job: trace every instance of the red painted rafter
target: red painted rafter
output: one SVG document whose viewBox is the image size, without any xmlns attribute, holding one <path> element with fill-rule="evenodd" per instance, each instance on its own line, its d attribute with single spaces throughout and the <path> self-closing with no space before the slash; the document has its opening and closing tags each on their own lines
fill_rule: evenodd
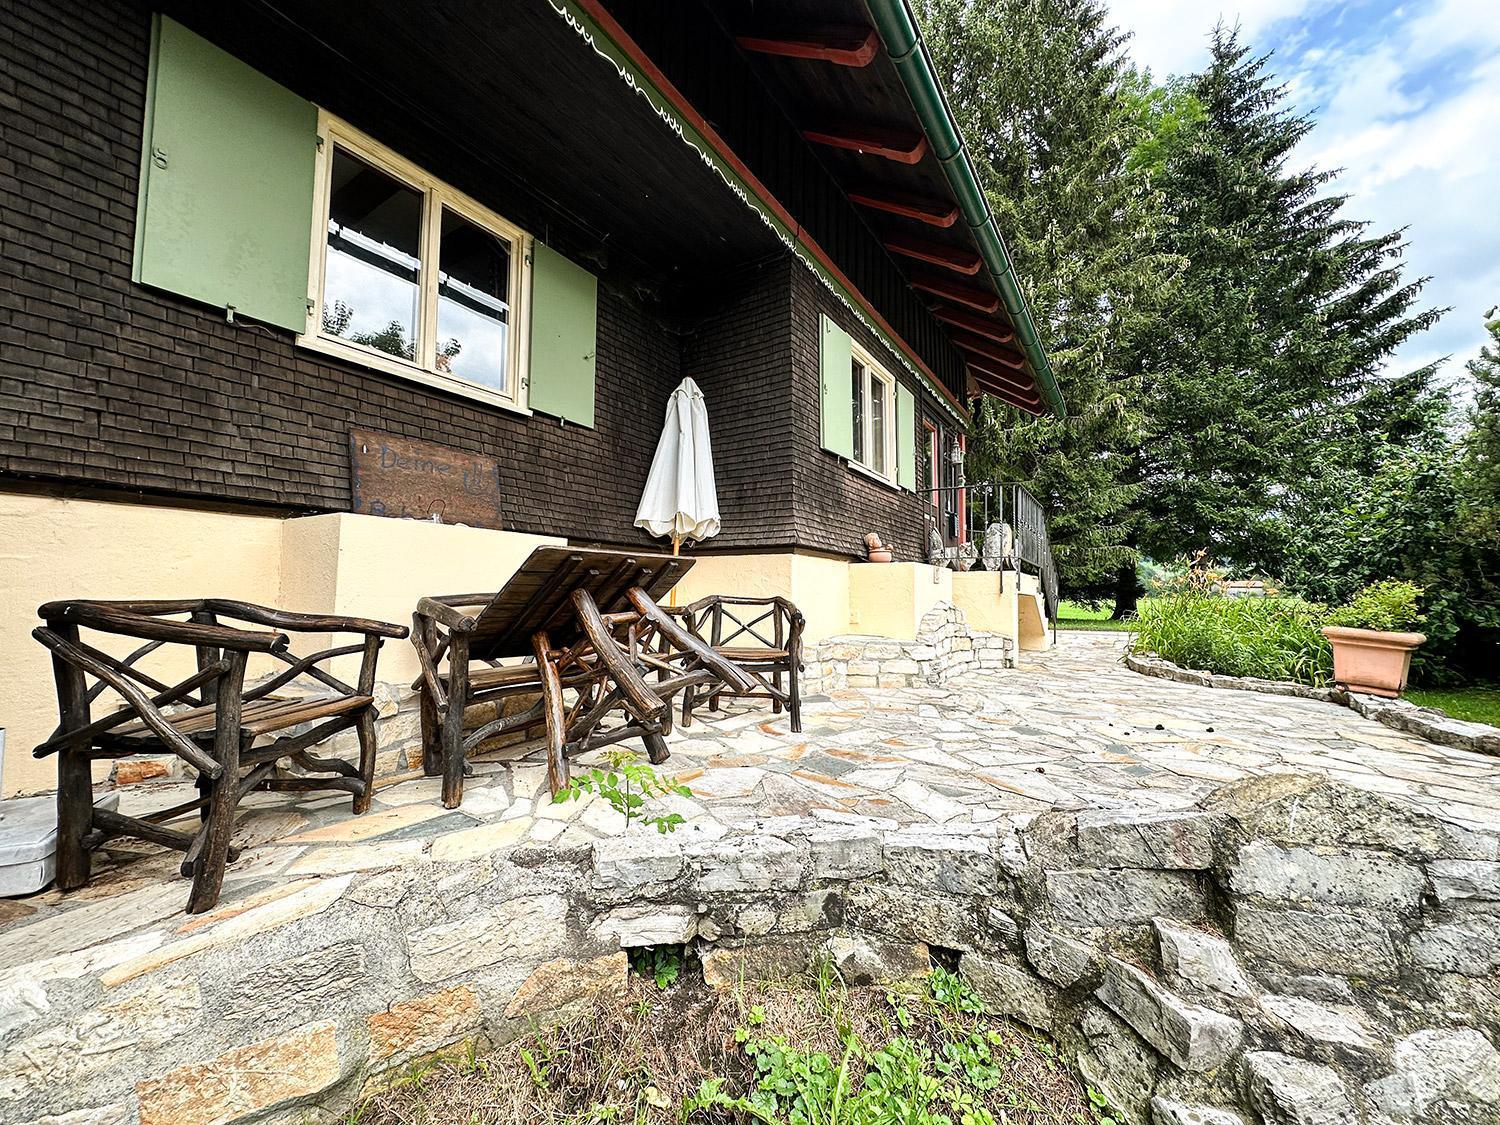
<svg viewBox="0 0 1500 1125">
<path fill-rule="evenodd" d="M 995 365 L 970 360 L 967 365 L 975 380 L 1006 387 L 1014 393 L 1035 397 L 1038 393 L 1034 384 L 1022 374 L 1004 369 Z"/>
<path fill-rule="evenodd" d="M 951 343 L 965 351 L 1000 364 L 1013 370 L 1025 370 L 1025 361 L 1021 353 L 989 339 L 964 332 L 955 332 L 950 335 Z"/>
<path fill-rule="evenodd" d="M 982 313 L 994 314 L 1000 307 L 1000 298 L 989 290 L 966 284 L 943 276 L 914 271 L 910 277 L 910 283 L 917 289 L 961 304 Z"/>
<path fill-rule="evenodd" d="M 977 373 L 971 373 L 973 388 L 984 394 L 988 394 L 1001 399 L 1010 404 L 1034 414 L 1039 414 L 1044 410 L 1041 401 L 1037 394 L 1018 391 L 1008 385 L 997 382 Z"/>
<path fill-rule="evenodd" d="M 820 61 L 851 67 L 864 67 L 874 60 L 879 44 L 875 29 L 854 25 L 840 25 L 772 33 L 738 35 L 735 40 L 744 49 L 753 52 Z"/>
<path fill-rule="evenodd" d="M 838 124 L 804 129 L 802 134 L 806 140 L 812 143 L 879 156 L 899 163 L 913 165 L 919 162 L 928 150 L 925 136 L 918 132 L 875 125 Z"/>
<path fill-rule="evenodd" d="M 884 246 L 892 252 L 970 276 L 977 274 L 983 262 L 978 254 L 967 248 L 910 237 L 905 235 L 893 234 L 884 238 Z"/>
<path fill-rule="evenodd" d="M 951 227 L 957 220 L 960 212 L 958 206 L 950 201 L 876 187 L 855 187 L 847 192 L 848 198 L 858 205 L 915 220 L 939 228 Z"/>
<path fill-rule="evenodd" d="M 717 131 L 692 105 L 617 21 L 600 0 L 578 0 L 586 13 L 625 53 L 663 93 L 679 113 L 719 151 L 734 170 L 766 203 L 781 222 L 791 229 L 798 229 L 798 224 L 780 201 L 734 152 Z M 821 266 L 853 296 L 859 306 L 893 339 L 903 344 L 911 360 L 929 380 L 933 389 L 966 416 L 967 409 L 874 306 L 817 242 L 804 232 L 801 236 L 804 245 Z"/>
<path fill-rule="evenodd" d="M 1045 408 L 1036 403 L 1024 402 L 1002 394 L 997 394 L 987 391 L 985 393 L 997 398 L 1009 405 L 1021 411 L 1034 417 L 1041 417 L 1045 415 Z"/>
<path fill-rule="evenodd" d="M 1014 330 L 1002 322 L 961 309 L 952 308 L 947 306 L 937 306 L 931 311 L 934 318 L 944 323 L 972 332 L 999 343 L 1012 343 L 1015 338 Z"/>
</svg>

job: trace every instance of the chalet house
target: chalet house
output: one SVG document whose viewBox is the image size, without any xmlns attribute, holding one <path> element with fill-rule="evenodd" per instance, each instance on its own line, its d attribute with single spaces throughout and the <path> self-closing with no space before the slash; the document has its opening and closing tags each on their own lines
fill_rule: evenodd
<svg viewBox="0 0 1500 1125">
<path fill-rule="evenodd" d="M 684 597 L 717 590 L 788 594 L 804 609 L 809 637 L 903 629 L 942 586 L 924 566 L 931 528 L 950 546 L 969 534 L 955 458 L 981 392 L 1036 414 L 1063 408 L 1031 317 L 905 0 L 432 0 L 226 0 L 213 4 L 119 0 L 9 0 L 0 10 L 0 535 L 0 726 L 10 727 L 6 792 L 49 786 L 53 769 L 25 753 L 54 724 L 47 657 L 28 637 L 38 603 L 54 598 L 221 596 L 405 622 L 418 595 L 497 587 L 539 542 L 659 548 L 633 521 L 670 392 L 688 375 L 704 390 L 712 428 L 723 532 L 698 546 Z M 899 560 L 873 587 L 852 564 L 874 530 Z M 386 670 L 399 680 L 413 654 L 392 651 Z"/>
</svg>

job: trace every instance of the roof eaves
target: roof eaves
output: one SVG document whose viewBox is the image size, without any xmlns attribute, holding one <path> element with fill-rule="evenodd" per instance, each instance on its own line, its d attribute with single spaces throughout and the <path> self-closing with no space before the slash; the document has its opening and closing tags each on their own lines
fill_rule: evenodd
<svg viewBox="0 0 1500 1125">
<path fill-rule="evenodd" d="M 865 0 L 877 30 L 907 92 L 934 153 L 957 200 L 987 268 L 993 278 L 1044 403 L 1059 418 L 1065 416 L 1066 407 L 1014 269 L 1014 265 L 987 202 L 914 17 L 907 0 Z"/>
</svg>

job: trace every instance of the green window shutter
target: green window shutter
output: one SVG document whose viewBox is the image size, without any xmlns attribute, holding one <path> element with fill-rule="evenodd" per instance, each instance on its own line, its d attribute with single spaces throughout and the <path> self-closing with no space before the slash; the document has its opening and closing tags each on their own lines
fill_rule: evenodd
<svg viewBox="0 0 1500 1125">
<path fill-rule="evenodd" d="M 305 328 L 317 136 L 317 108 L 171 20 L 160 16 L 154 21 L 133 271 L 133 280 L 298 332 Z"/>
<path fill-rule="evenodd" d="M 916 486 L 916 454 L 917 438 L 914 394 L 905 386 L 898 383 L 896 390 L 897 483 L 902 488 L 915 491 Z"/>
<path fill-rule="evenodd" d="M 597 330 L 597 277 L 539 242 L 534 242 L 532 269 L 529 406 L 533 410 L 563 418 L 587 427 L 594 425 Z"/>
<path fill-rule="evenodd" d="M 820 353 L 820 434 L 823 447 L 847 459 L 852 459 L 854 448 L 851 384 L 852 337 L 824 314 L 821 318 Z"/>
</svg>

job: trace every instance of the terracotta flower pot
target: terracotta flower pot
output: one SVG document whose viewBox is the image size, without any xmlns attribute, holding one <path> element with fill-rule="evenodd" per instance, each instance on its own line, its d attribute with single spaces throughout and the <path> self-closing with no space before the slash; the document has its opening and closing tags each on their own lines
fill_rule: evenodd
<svg viewBox="0 0 1500 1125">
<path fill-rule="evenodd" d="M 1427 640 L 1424 634 L 1329 626 L 1321 629 L 1333 646 L 1335 682 L 1350 691 L 1388 698 L 1397 698 L 1406 685 L 1412 652 Z"/>
<path fill-rule="evenodd" d="M 893 561 L 893 555 L 891 551 L 886 549 L 879 549 L 868 551 L 868 561 L 872 563 L 889 563 Z"/>
</svg>

